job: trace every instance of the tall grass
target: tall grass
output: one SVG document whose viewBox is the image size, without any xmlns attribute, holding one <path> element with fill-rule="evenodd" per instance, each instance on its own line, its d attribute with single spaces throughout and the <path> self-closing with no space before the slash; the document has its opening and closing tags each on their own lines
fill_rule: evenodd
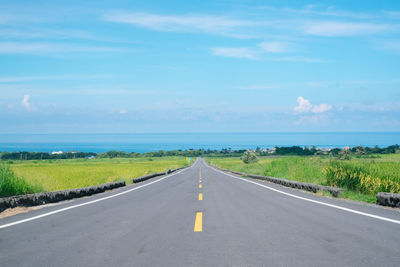
<svg viewBox="0 0 400 267">
<path fill-rule="evenodd" d="M 352 190 L 363 193 L 371 194 L 375 194 L 378 192 L 400 192 L 400 163 L 396 162 L 350 162 L 334 161 L 324 168 L 324 172 L 327 180 L 327 184 Z"/>
<path fill-rule="evenodd" d="M 270 163 L 265 165 L 264 171 L 263 175 L 277 177 L 279 177 L 302 182 L 324 184 L 325 182 L 325 178 L 322 169 L 326 164 L 326 160 L 319 157 L 307 157 L 292 156 L 288 157 L 283 157 L 270 160 Z"/>
<path fill-rule="evenodd" d="M 5 197 L 9 196 L 26 194 L 39 192 L 44 190 L 40 185 L 30 183 L 19 177 L 11 170 L 9 166 L 4 163 L 0 163 L 0 197 Z"/>
<path fill-rule="evenodd" d="M 163 157 L 161 158 L 116 158 L 110 159 L 106 158 L 102 159 L 78 159 L 56 160 L 30 161 L 15 161 L 11 166 L 12 170 L 20 177 L 23 177 L 26 181 L 39 184 L 47 191 L 61 190 L 91 186 L 119 180 L 124 180 L 130 184 L 132 178 L 156 172 L 161 172 L 167 169 L 171 169 L 187 165 L 186 157 Z"/>
<path fill-rule="evenodd" d="M 207 161 L 220 167 L 242 172 L 283 178 L 305 182 L 323 184 L 326 180 L 322 171 L 322 168 L 329 162 L 324 159 L 325 158 L 317 157 L 286 156 L 288 157 L 263 157 L 256 163 L 245 164 L 238 158 L 207 158 Z"/>
<path fill-rule="evenodd" d="M 295 156 L 267 157 L 261 158 L 258 163 L 249 164 L 245 164 L 238 158 L 207 158 L 207 161 L 220 167 L 242 172 L 270 176 L 311 183 L 341 187 L 346 189 L 342 197 L 369 202 L 375 202 L 375 194 L 378 192 L 400 192 L 400 154 L 392 154 L 390 155 L 377 155 L 372 158 L 361 157 L 357 158 L 353 157 L 347 161 L 342 161 L 331 157 L 323 156 Z"/>
</svg>

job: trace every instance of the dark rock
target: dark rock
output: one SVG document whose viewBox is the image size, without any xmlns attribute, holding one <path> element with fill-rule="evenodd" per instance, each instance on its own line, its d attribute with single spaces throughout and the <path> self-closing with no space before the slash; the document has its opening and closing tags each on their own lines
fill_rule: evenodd
<svg viewBox="0 0 400 267">
<path fill-rule="evenodd" d="M 52 203 L 90 195 L 106 191 L 112 189 L 125 186 L 126 185 L 125 181 L 119 181 L 91 187 L 73 189 L 60 191 L 46 192 L 33 194 L 29 194 L 25 195 L 0 198 L 0 212 L 4 211 L 5 209 L 12 208 L 19 206 L 33 206 L 40 205 L 48 203 Z"/>
<path fill-rule="evenodd" d="M 376 203 L 380 205 L 394 207 L 400 207 L 400 194 L 396 193 L 380 192 L 378 192 L 376 196 Z"/>
</svg>

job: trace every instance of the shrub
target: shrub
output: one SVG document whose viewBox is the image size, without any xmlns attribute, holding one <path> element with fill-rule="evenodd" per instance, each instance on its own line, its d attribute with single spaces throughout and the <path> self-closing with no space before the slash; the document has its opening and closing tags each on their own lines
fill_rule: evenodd
<svg viewBox="0 0 400 267">
<path fill-rule="evenodd" d="M 0 166 L 0 197 L 4 197 L 16 195 L 26 194 L 38 192 L 43 191 L 41 187 L 36 185 L 32 185 L 28 183 L 28 182 L 21 178 L 16 176 L 14 172 L 12 171 L 8 165 L 2 163 Z"/>
<path fill-rule="evenodd" d="M 341 150 L 343 151 L 339 152 L 338 157 L 340 160 L 350 160 L 350 151 L 345 149 L 346 150 Z"/>
<path fill-rule="evenodd" d="M 246 164 L 258 162 L 258 159 L 256 153 L 251 151 L 245 151 L 241 157 L 241 160 Z"/>
</svg>

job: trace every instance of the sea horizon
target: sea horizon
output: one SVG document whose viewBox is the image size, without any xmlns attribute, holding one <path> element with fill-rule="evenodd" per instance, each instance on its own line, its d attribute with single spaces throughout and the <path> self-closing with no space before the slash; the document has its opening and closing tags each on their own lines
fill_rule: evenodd
<svg viewBox="0 0 400 267">
<path fill-rule="evenodd" d="M 37 152 L 70 151 L 95 152 L 99 153 L 114 150 L 143 153 L 158 150 L 217 149 L 229 148 L 233 150 L 263 148 L 270 148 L 278 146 L 293 146 L 325 148 L 342 148 L 346 146 L 354 147 L 359 145 L 371 147 L 375 146 L 384 147 L 400 143 L 400 132 L 191 132 L 159 133 L 70 133 L 66 134 L 58 133 L 38 133 L 0 134 L 0 151 L 16 152 L 21 151 Z"/>
</svg>

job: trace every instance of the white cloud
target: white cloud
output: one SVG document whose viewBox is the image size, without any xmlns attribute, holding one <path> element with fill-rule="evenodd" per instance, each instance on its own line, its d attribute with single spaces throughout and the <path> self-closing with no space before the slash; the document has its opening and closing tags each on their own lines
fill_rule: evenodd
<svg viewBox="0 0 400 267">
<path fill-rule="evenodd" d="M 251 22 L 243 20 L 230 18 L 225 16 L 220 16 L 203 14 L 175 15 L 163 15 L 147 13 L 126 13 L 120 12 L 118 13 L 107 14 L 103 17 L 106 21 L 131 24 L 158 31 L 179 32 L 205 32 L 218 34 L 222 34 L 231 32 L 238 27 L 249 26 Z"/>
<path fill-rule="evenodd" d="M 303 113 L 308 112 L 312 109 L 312 105 L 309 100 L 306 99 L 301 96 L 300 95 L 297 99 L 297 101 L 298 105 L 294 107 L 294 111 L 298 113 Z"/>
<path fill-rule="evenodd" d="M 122 109 L 118 112 L 121 114 L 127 114 L 127 110 L 126 109 Z"/>
<path fill-rule="evenodd" d="M 213 48 L 212 51 L 214 55 L 226 57 L 238 58 L 257 59 L 257 57 L 256 53 L 252 50 L 248 48 L 228 48 L 224 47 L 226 48 Z"/>
<path fill-rule="evenodd" d="M 287 43 L 279 42 L 262 42 L 264 43 L 260 43 L 258 46 L 264 50 L 264 51 L 272 53 L 276 53 L 291 52 L 292 50 Z"/>
<path fill-rule="evenodd" d="M 301 96 L 300 95 L 297 99 L 297 101 L 298 105 L 294 107 L 294 111 L 297 113 L 306 113 L 310 112 L 315 113 L 323 113 L 328 111 L 332 109 L 332 106 L 327 104 L 314 105 L 308 100 Z"/>
<path fill-rule="evenodd" d="M 22 101 L 21 102 L 22 105 L 26 110 L 31 111 L 32 109 L 32 107 L 29 101 L 30 101 L 30 97 L 32 97 L 28 94 L 25 94 L 23 97 Z"/>
<path fill-rule="evenodd" d="M 385 24 L 363 23 L 348 22 L 328 21 L 313 21 L 305 24 L 302 28 L 303 32 L 307 34 L 321 36 L 333 37 L 338 36 L 346 36 L 363 35 L 367 35 L 376 34 L 389 31 L 393 29 L 392 25 Z"/>
<path fill-rule="evenodd" d="M 327 104 L 321 104 L 316 106 L 315 106 L 312 108 L 312 112 L 315 113 L 322 113 L 330 110 L 331 108 L 332 110 L 332 106 Z"/>
</svg>

